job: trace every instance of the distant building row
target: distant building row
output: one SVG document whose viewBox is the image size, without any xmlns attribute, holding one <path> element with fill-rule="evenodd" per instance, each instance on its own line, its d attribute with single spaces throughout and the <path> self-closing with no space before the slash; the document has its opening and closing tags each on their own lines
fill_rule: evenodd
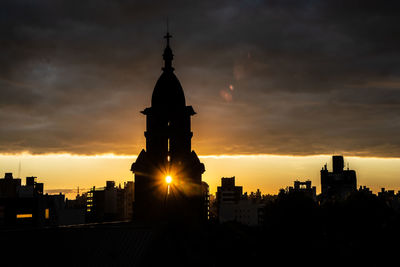
<svg viewBox="0 0 400 267">
<path fill-rule="evenodd" d="M 114 181 L 107 181 L 106 187 L 102 188 L 97 188 L 93 187 L 90 191 L 80 195 L 78 194 L 75 200 L 70 200 L 66 199 L 64 194 L 53 195 L 43 194 L 44 184 L 35 182 L 37 177 L 27 177 L 25 186 L 21 184 L 21 179 L 13 177 L 12 173 L 6 173 L 3 179 L 0 179 L 0 227 L 19 227 L 32 226 L 36 227 L 79 224 L 90 222 L 98 222 L 122 220 L 127 220 L 132 219 L 134 195 L 134 187 L 133 182 L 129 182 L 125 183 L 123 188 L 115 186 Z"/>
<path fill-rule="evenodd" d="M 221 178 L 221 186 L 217 187 L 216 199 L 211 209 L 214 210 L 215 216 L 220 223 L 235 221 L 246 225 L 253 226 L 258 225 L 263 223 L 265 206 L 269 201 L 273 201 L 277 196 L 262 196 L 258 189 L 256 194 L 252 193 L 250 197 L 243 193 L 243 187 L 235 185 L 235 177 L 230 178 Z M 326 163 L 321 171 L 321 194 L 317 196 L 316 191 L 316 187 L 311 185 L 311 181 L 295 181 L 293 187 L 289 187 L 280 191 L 285 194 L 301 194 L 312 199 L 317 203 L 322 204 L 328 201 L 339 201 L 344 200 L 351 194 L 358 191 L 370 194 L 373 192 L 367 187 L 361 187 L 357 190 L 357 183 L 356 172 L 348 168 L 344 171 L 344 161 L 343 156 L 332 156 L 332 172 L 328 171 Z M 396 210 L 400 211 L 400 191 L 396 195 L 393 190 L 386 191 L 384 188 L 378 193 L 378 197 L 384 200 L 390 206 Z"/>
<path fill-rule="evenodd" d="M 36 183 L 36 177 L 26 177 L 26 184 L 22 186 L 20 178 L 13 178 L 12 173 L 6 173 L 4 179 L 0 179 L 0 226 L 22 226 L 26 225 L 39 226 L 44 226 L 57 225 L 62 221 L 63 217 L 62 211 L 65 201 L 65 196 L 61 194 L 57 195 L 53 195 L 43 194 L 43 183 Z"/>
<path fill-rule="evenodd" d="M 262 214 L 265 203 L 265 199 L 263 199 L 259 190 L 257 190 L 256 194 L 252 194 L 250 198 L 247 194 L 243 194 L 243 190 L 242 186 L 235 186 L 235 177 L 230 178 L 221 178 L 221 186 L 217 187 L 216 200 L 216 212 L 219 222 L 222 223 L 231 221 L 235 221 L 247 225 L 254 226 L 260 224 L 260 220 L 263 218 Z"/>
</svg>

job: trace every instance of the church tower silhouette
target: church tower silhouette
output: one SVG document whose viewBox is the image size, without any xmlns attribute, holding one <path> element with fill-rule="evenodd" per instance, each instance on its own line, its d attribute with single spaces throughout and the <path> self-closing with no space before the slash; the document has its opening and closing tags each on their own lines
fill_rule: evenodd
<svg viewBox="0 0 400 267">
<path fill-rule="evenodd" d="M 140 112 L 146 115 L 146 129 L 145 133 L 146 143 L 146 150 L 142 150 L 130 169 L 135 174 L 134 218 L 149 220 L 172 219 L 195 220 L 204 218 L 204 205 L 202 193 L 202 174 L 206 170 L 197 155 L 191 148 L 191 139 L 193 135 L 191 131 L 191 116 L 196 114 L 191 106 L 186 106 L 185 96 L 181 85 L 175 74 L 172 66 L 173 54 L 169 44 L 171 36 L 168 31 L 165 37 L 166 47 L 163 54 L 164 64 L 163 71 L 156 84 L 153 92 L 150 107 Z"/>
</svg>

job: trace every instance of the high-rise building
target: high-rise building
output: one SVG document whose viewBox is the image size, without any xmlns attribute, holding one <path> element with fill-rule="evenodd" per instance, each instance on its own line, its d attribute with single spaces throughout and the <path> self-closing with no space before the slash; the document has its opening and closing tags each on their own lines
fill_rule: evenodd
<svg viewBox="0 0 400 267">
<path fill-rule="evenodd" d="M 220 222 L 233 221 L 235 220 L 235 209 L 238 203 L 242 196 L 243 188 L 242 186 L 235 186 L 235 177 L 231 177 L 227 178 L 223 177 L 221 180 L 221 186 L 218 186 L 216 196 L 217 202 L 217 206 L 218 218 Z"/>
<path fill-rule="evenodd" d="M 130 209 L 132 208 L 133 194 L 133 182 L 129 182 L 124 184 L 124 188 L 121 188 L 120 184 L 117 188 L 114 181 L 106 181 L 106 186 L 103 188 L 97 188 L 93 187 L 91 191 L 88 192 L 87 197 L 87 217 L 88 221 L 95 222 L 126 220 L 131 219 L 132 213 Z"/>
<path fill-rule="evenodd" d="M 14 178 L 12 173 L 5 173 L 4 179 L 0 179 L 0 198 L 4 198 L 17 197 L 21 186 L 21 179 L 19 178 Z"/>
<path fill-rule="evenodd" d="M 165 65 L 162 69 L 162 73 L 156 84 L 152 95 L 151 106 L 142 111 L 146 118 L 146 129 L 145 133 L 146 143 L 146 149 L 141 151 L 135 163 L 132 164 L 131 170 L 135 176 L 135 189 L 134 217 L 140 219 L 159 220 L 166 216 L 177 219 L 199 219 L 204 217 L 204 206 L 202 192 L 202 174 L 205 170 L 204 166 L 200 161 L 198 157 L 191 147 L 191 139 L 193 135 L 191 131 L 191 116 L 196 114 L 191 106 L 186 106 L 184 92 L 172 66 L 173 54 L 169 44 L 171 35 L 167 32 L 166 39 L 166 46 L 163 55 Z"/>
<path fill-rule="evenodd" d="M 124 200 L 124 204 L 123 202 L 124 210 L 124 219 L 128 220 L 127 219 L 131 220 L 133 215 L 133 210 L 134 190 L 134 183 L 131 181 L 127 181 L 129 182 L 124 182 L 124 196 L 123 194 Z"/>
<path fill-rule="evenodd" d="M 203 180 L 202 184 L 202 188 L 203 204 L 203 217 L 207 220 L 211 219 L 210 218 L 210 202 L 209 185 L 205 182 Z"/>
<path fill-rule="evenodd" d="M 348 170 L 344 170 L 344 163 L 343 156 L 333 156 L 332 159 L 333 171 L 329 172 L 326 165 L 322 168 L 321 173 L 321 195 L 323 199 L 333 199 L 331 198 L 339 199 L 343 199 L 353 192 L 357 190 L 356 171 L 347 169 Z"/>
</svg>

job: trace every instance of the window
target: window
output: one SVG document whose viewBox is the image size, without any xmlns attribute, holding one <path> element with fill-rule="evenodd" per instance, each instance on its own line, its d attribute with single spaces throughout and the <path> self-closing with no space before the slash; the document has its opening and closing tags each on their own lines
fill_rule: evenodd
<svg viewBox="0 0 400 267">
<path fill-rule="evenodd" d="M 18 219 L 32 218 L 33 216 L 33 214 L 17 214 L 16 217 Z"/>
</svg>

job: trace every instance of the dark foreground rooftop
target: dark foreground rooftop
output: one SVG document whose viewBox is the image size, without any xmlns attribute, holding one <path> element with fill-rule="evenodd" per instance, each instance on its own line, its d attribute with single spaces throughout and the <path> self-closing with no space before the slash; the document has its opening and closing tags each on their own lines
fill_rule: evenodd
<svg viewBox="0 0 400 267">
<path fill-rule="evenodd" d="M 354 234 L 339 232 L 326 233 L 317 228 L 297 227 L 298 222 L 292 221 L 291 226 L 285 225 L 281 228 L 267 229 L 251 228 L 236 224 L 212 224 L 200 226 L 172 225 L 167 223 L 155 225 L 125 222 L 81 225 L 80 226 L 34 229 L 0 230 L 1 249 L 1 266 L 175 266 L 269 266 L 277 263 L 281 266 L 330 266 L 335 263 L 344 266 L 379 266 L 397 257 L 399 233 L 389 235 L 382 233 L 374 235 L 364 231 L 358 233 L 358 229 L 350 229 Z"/>
</svg>

